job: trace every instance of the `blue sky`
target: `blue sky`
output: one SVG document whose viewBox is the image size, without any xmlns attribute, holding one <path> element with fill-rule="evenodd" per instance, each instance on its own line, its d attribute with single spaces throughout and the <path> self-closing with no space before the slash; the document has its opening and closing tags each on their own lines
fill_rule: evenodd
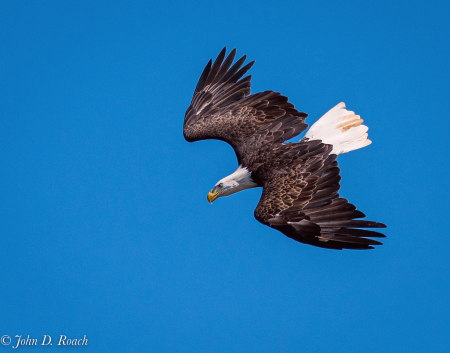
<svg viewBox="0 0 450 353">
<path fill-rule="evenodd" d="M 285 2 L 154 2 L 142 1 L 112 2 L 2 1 L 0 15 L 0 151 L 1 175 L 0 232 L 1 304 L 0 336 L 53 337 L 53 347 L 28 347 L 30 351 L 56 351 L 59 336 L 90 339 L 87 347 L 66 347 L 65 351 L 124 352 L 446 352 L 450 345 L 448 186 L 447 142 L 449 130 L 449 3 L 445 1 Z M 249 190 L 208 204 L 205 195 L 218 180 L 236 170 L 236 160 L 231 147 L 220 141 L 207 141 L 188 144 L 182 137 L 183 117 L 202 69 L 225 46 L 254 61 L 252 91 L 275 90 L 287 95 L 299 110 L 307 112 L 309 125 L 341 100 L 365 119 L 373 145 L 338 158 L 343 176 L 341 193 L 372 219 L 388 224 L 384 245 L 372 251 L 330 251 L 300 244 L 258 223 L 252 216 L 262 189 Z M 11 346 L 0 346 L 0 351 L 10 351 Z"/>
</svg>

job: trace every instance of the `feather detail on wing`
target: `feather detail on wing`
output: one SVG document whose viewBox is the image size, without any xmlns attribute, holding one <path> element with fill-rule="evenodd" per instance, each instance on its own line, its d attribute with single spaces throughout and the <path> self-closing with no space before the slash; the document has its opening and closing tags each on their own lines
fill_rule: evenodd
<svg viewBox="0 0 450 353">
<path fill-rule="evenodd" d="M 340 198 L 338 192 L 340 188 L 340 176 L 335 154 L 330 155 L 333 146 L 314 141 L 295 144 L 282 144 L 277 148 L 284 151 L 278 159 L 278 163 L 282 168 L 267 169 L 267 171 L 260 171 L 261 177 L 265 179 L 264 187 L 260 202 L 255 210 L 255 216 L 257 220 L 280 231 L 289 237 L 300 242 L 321 247 L 335 249 L 370 249 L 374 245 L 383 244 L 378 241 L 368 238 L 379 237 L 385 237 L 382 233 L 358 228 L 386 228 L 384 224 L 358 219 L 366 216 L 344 198 Z"/>
<path fill-rule="evenodd" d="M 231 66 L 236 54 L 236 49 L 233 49 L 224 61 L 226 49 L 224 47 L 212 65 L 210 60 L 204 70 L 197 84 L 192 101 L 186 112 L 184 123 L 185 127 L 195 124 L 200 119 L 209 116 L 213 114 L 222 108 L 239 100 L 250 94 L 250 84 L 251 76 L 247 76 L 241 80 L 242 76 L 253 66 L 254 60 L 241 68 L 242 64 L 245 62 L 246 56 L 241 57 L 231 68 Z"/>
<path fill-rule="evenodd" d="M 283 125 L 291 124 L 289 128 L 290 133 L 285 135 L 286 139 L 294 137 L 293 132 L 300 134 L 308 126 L 304 122 L 307 115 L 296 110 L 293 104 L 289 103 L 287 98 L 279 93 L 271 91 L 265 91 L 250 96 L 250 82 L 251 76 L 242 77 L 254 63 L 252 62 L 242 67 L 246 57 L 244 56 L 231 66 L 237 52 L 234 48 L 225 59 L 225 47 L 212 65 L 210 61 L 204 70 L 196 87 L 192 101 L 186 112 L 183 131 L 185 139 L 190 142 L 206 139 L 217 139 L 229 143 L 235 150 L 240 160 L 239 152 L 243 144 L 247 144 L 246 148 L 249 149 L 249 145 L 246 140 L 256 132 L 273 123 L 270 127 L 274 132 Z M 275 122 L 281 119 L 279 127 Z"/>
</svg>

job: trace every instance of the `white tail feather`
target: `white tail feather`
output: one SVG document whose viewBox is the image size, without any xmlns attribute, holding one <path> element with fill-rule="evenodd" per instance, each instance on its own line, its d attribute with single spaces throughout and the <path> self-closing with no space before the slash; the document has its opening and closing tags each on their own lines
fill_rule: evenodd
<svg viewBox="0 0 450 353">
<path fill-rule="evenodd" d="M 362 125 L 363 120 L 352 111 L 346 110 L 345 103 L 340 103 L 330 110 L 315 123 L 311 127 L 307 132 L 304 139 L 313 140 L 320 140 L 324 143 L 333 145 L 333 149 L 331 153 L 339 155 L 345 153 L 367 146 L 372 143 L 367 137 L 368 126 Z"/>
</svg>

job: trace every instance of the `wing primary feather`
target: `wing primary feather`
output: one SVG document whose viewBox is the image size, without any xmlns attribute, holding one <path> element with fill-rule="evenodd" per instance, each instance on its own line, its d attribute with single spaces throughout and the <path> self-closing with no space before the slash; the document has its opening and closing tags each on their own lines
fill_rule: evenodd
<svg viewBox="0 0 450 353">
<path fill-rule="evenodd" d="M 322 227 L 328 227 L 332 228 L 337 227 L 341 227 L 362 228 L 386 228 L 386 225 L 378 222 L 369 221 L 361 220 L 345 220 L 343 221 L 338 221 L 324 222 L 319 225 Z"/>
<path fill-rule="evenodd" d="M 352 236 L 340 235 L 328 234 L 324 233 L 326 234 L 321 234 L 318 238 L 323 241 L 327 241 L 340 242 L 356 244 L 375 245 L 382 245 L 382 243 L 378 241 L 372 239 L 356 237 Z"/>
<path fill-rule="evenodd" d="M 229 98 L 229 97 L 237 92 L 243 92 L 246 94 L 250 92 L 250 87 L 251 75 L 245 76 L 242 80 L 237 83 L 230 89 L 223 93 L 223 98 L 221 95 L 220 99 L 217 99 L 217 105 L 223 106 L 223 102 Z"/>
<path fill-rule="evenodd" d="M 314 202 L 310 202 L 307 206 L 305 206 L 304 210 L 307 210 L 316 208 L 326 206 L 331 204 L 333 200 L 327 199 L 318 201 Z"/>
<path fill-rule="evenodd" d="M 232 82 L 237 82 L 253 65 L 256 62 L 254 61 L 251 62 L 247 64 L 243 67 L 235 74 L 228 80 Z"/>
<path fill-rule="evenodd" d="M 246 59 L 246 55 L 244 55 L 238 60 L 233 65 L 226 73 L 222 80 L 225 83 L 231 82 L 231 83 L 233 82 L 229 79 L 233 77 L 233 76 L 240 68 L 245 61 Z"/>
<path fill-rule="evenodd" d="M 229 54 L 225 60 L 222 64 L 219 70 L 214 81 L 215 82 L 220 82 L 223 80 L 222 79 L 227 72 L 231 65 L 235 57 L 236 53 L 236 48 L 234 48 Z"/>
<path fill-rule="evenodd" d="M 212 66 L 205 84 L 205 86 L 207 86 L 211 84 L 215 78 L 221 65 L 224 58 L 225 57 L 226 47 L 224 47 L 217 57 Z"/>
<path fill-rule="evenodd" d="M 335 234 L 344 235 L 348 235 L 362 237 L 381 237 L 383 238 L 387 236 L 379 232 L 368 230 L 359 229 L 351 228 L 341 228 L 335 232 Z"/>
<path fill-rule="evenodd" d="M 321 224 L 326 222 L 337 221 L 347 220 L 351 220 L 355 218 L 362 218 L 366 216 L 365 214 L 360 211 L 356 210 L 349 210 L 351 211 L 335 212 L 334 212 L 330 214 L 320 215 L 316 215 L 310 219 L 314 221 L 315 222 Z"/>
<path fill-rule="evenodd" d="M 224 107 L 236 101 L 245 97 L 245 93 L 247 92 L 242 91 L 238 91 L 230 96 L 226 97 L 226 99 L 217 104 L 217 107 Z"/>
<path fill-rule="evenodd" d="M 206 80 L 210 71 L 212 63 L 212 62 L 211 58 L 205 67 L 202 73 L 195 89 L 195 92 L 199 92 L 200 91 L 204 88 Z M 195 99 L 195 94 L 194 97 Z"/>
</svg>

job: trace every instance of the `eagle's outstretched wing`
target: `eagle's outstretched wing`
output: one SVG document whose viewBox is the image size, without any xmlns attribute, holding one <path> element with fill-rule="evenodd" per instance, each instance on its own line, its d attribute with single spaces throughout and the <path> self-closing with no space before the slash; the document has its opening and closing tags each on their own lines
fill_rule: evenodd
<svg viewBox="0 0 450 353">
<path fill-rule="evenodd" d="M 274 160 L 277 164 L 284 163 L 285 167 L 269 168 L 259 171 L 260 177 L 265 180 L 263 192 L 255 213 L 255 218 L 262 223 L 278 230 L 297 241 L 325 248 L 340 249 L 370 249 L 374 245 L 383 244 L 367 237 L 385 237 L 382 233 L 358 228 L 385 228 L 385 224 L 358 219 L 366 216 L 344 198 L 340 198 L 338 192 L 340 188 L 340 176 L 335 154 L 330 154 L 333 145 L 324 144 L 319 141 L 311 141 L 297 144 L 280 144 L 273 150 L 283 150 L 282 157 Z"/>
<path fill-rule="evenodd" d="M 227 142 L 234 148 L 239 161 L 241 161 L 240 147 L 245 140 L 262 127 L 281 118 L 285 122 L 290 121 L 289 128 L 292 133 L 284 134 L 286 138 L 291 138 L 305 130 L 308 126 L 304 121 L 307 115 L 295 109 L 293 104 L 289 103 L 287 98 L 279 93 L 271 91 L 266 91 L 251 95 L 250 85 L 251 75 L 242 78 L 251 67 L 253 62 L 241 67 L 245 61 L 246 55 L 241 58 L 231 67 L 236 53 L 234 48 L 225 59 L 225 47 L 211 66 L 211 59 L 204 70 L 195 89 L 192 101 L 185 114 L 183 134 L 186 140 L 190 142 L 207 139 L 217 139 Z"/>
</svg>

